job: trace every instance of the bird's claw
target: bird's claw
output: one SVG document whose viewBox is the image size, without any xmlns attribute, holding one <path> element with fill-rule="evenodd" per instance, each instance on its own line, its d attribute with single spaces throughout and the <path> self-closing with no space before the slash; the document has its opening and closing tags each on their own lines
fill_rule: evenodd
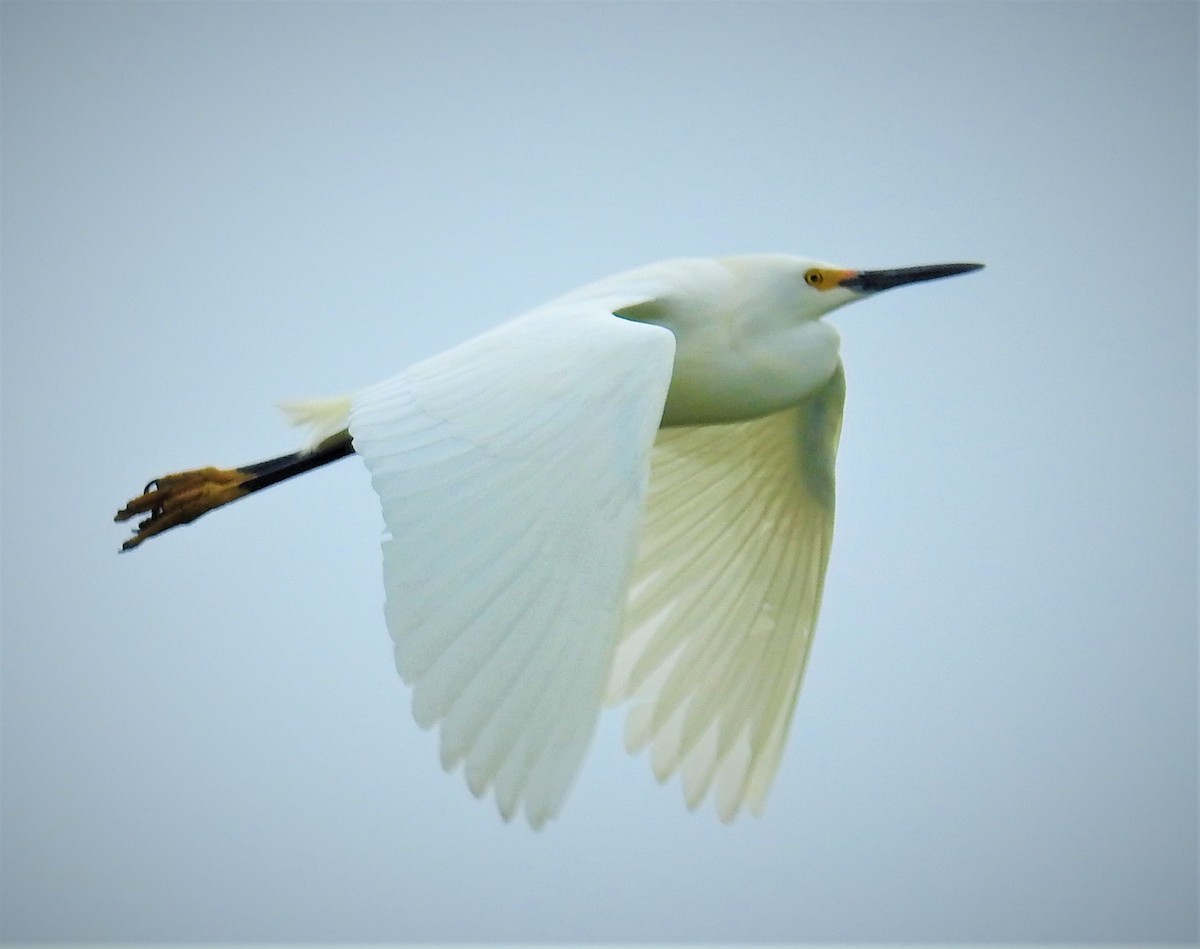
<svg viewBox="0 0 1200 949">
<path fill-rule="evenodd" d="M 189 523 L 210 510 L 236 499 L 246 493 L 241 486 L 248 480 L 246 473 L 239 470 L 208 467 L 163 476 L 152 480 L 145 487 L 142 494 L 128 502 L 115 516 L 115 522 L 126 521 L 140 514 L 150 515 L 137 522 L 134 534 L 122 544 L 122 551 L 132 550 L 148 538 L 174 527 Z"/>
</svg>

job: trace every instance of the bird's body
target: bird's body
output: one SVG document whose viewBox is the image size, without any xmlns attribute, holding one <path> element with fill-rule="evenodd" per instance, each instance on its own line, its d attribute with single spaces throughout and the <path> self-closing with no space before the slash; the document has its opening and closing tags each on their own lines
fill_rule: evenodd
<svg viewBox="0 0 1200 949">
<path fill-rule="evenodd" d="M 206 469 L 161 478 L 117 516 L 150 512 L 126 547 L 248 493 L 353 451 L 363 457 L 383 506 L 386 615 L 401 676 L 414 687 L 413 711 L 421 725 L 440 727 L 443 766 L 462 766 L 475 794 L 492 790 L 506 818 L 521 808 L 535 827 L 557 813 L 582 762 L 603 700 L 632 702 L 627 736 L 633 750 L 648 745 L 660 780 L 679 772 L 691 807 L 713 791 L 722 818 L 761 807 L 776 771 L 814 632 L 832 534 L 834 467 L 845 390 L 836 333 L 821 316 L 874 290 L 978 269 L 965 264 L 862 273 L 783 254 L 665 261 L 590 284 L 349 397 L 291 405 L 292 417 L 314 430 L 309 451 L 240 469 Z"/>
</svg>

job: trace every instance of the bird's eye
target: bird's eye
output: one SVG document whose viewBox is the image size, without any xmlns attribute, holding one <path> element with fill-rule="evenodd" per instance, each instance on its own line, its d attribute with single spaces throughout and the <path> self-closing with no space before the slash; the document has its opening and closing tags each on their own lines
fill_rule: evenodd
<svg viewBox="0 0 1200 949">
<path fill-rule="evenodd" d="M 811 286 L 819 288 L 823 285 L 825 277 L 822 271 L 813 267 L 807 271 L 805 275 L 806 282 Z"/>
</svg>

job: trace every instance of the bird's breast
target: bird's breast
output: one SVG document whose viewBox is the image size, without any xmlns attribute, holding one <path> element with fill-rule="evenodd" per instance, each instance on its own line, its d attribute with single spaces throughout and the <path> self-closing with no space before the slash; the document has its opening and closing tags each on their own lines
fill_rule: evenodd
<svg viewBox="0 0 1200 949">
<path fill-rule="evenodd" d="M 738 334 L 715 328 L 710 332 L 677 334 L 677 350 L 662 422 L 664 426 L 719 424 L 759 417 L 797 405 L 829 380 L 839 365 L 839 336 L 833 327 L 820 321 L 810 321 L 772 333 Z"/>
</svg>

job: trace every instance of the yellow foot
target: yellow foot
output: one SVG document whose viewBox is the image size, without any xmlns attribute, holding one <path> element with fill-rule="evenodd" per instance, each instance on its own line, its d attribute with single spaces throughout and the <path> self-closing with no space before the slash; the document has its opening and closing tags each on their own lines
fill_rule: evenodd
<svg viewBox="0 0 1200 949">
<path fill-rule="evenodd" d="M 133 549 L 146 539 L 176 526 L 189 523 L 209 511 L 250 493 L 242 487 L 251 477 L 248 473 L 235 469 L 223 469 L 209 467 L 164 476 L 151 481 L 140 496 L 132 500 L 116 514 L 114 520 L 119 522 L 128 520 L 136 515 L 149 512 L 149 517 L 138 522 L 133 536 L 123 543 L 122 551 Z"/>
</svg>

